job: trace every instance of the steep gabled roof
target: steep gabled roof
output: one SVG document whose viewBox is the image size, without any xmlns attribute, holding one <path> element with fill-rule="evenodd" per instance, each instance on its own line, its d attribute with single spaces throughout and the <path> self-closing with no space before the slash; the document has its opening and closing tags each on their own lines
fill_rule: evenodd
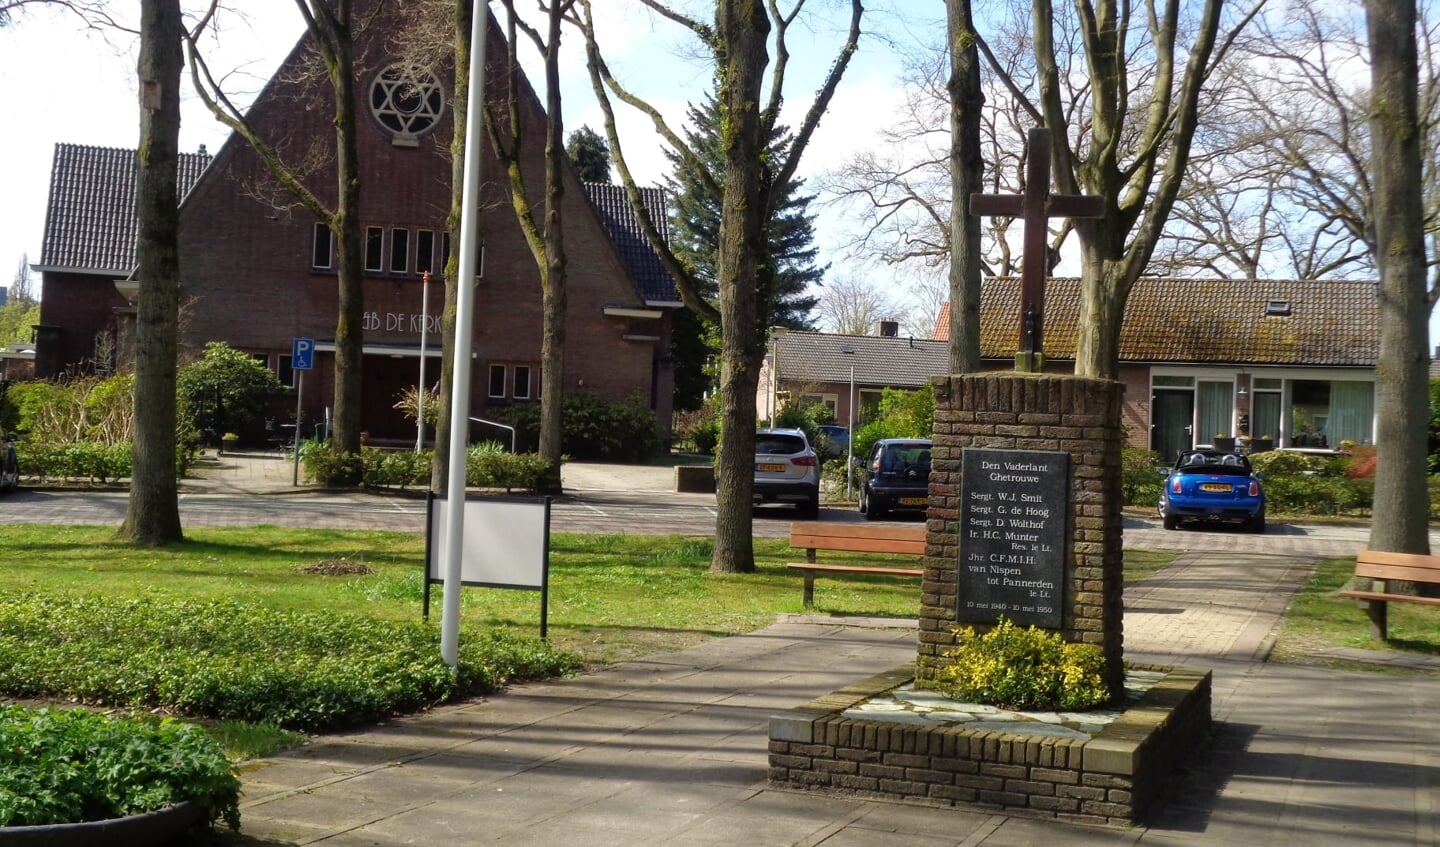
<svg viewBox="0 0 1440 847">
<path fill-rule="evenodd" d="M 1374 366 L 1378 357 L 1378 302 L 1373 281 L 1212 280 L 1144 277 L 1137 281 L 1128 299 L 1121 333 L 1120 354 L 1121 362 L 1221 363 L 1225 364 L 1360 367 Z M 1019 281 L 1011 277 L 984 280 L 981 297 L 981 351 L 984 358 L 1010 359 L 1016 351 L 1019 335 Z M 1044 348 L 1050 360 L 1073 360 L 1078 340 L 1080 280 L 1060 277 L 1046 282 Z M 936 323 L 935 339 L 949 339 L 948 320 Z"/>
<path fill-rule="evenodd" d="M 670 275 L 645 240 L 642 230 L 626 196 L 623 186 L 586 182 L 585 189 L 591 204 L 608 233 L 643 299 L 648 303 L 678 304 L 679 296 Z M 642 202 L 663 239 L 668 240 L 668 212 L 664 192 L 658 188 L 640 188 Z"/>
<path fill-rule="evenodd" d="M 137 225 L 134 208 L 136 169 L 135 150 L 63 144 L 56 144 L 41 253 L 38 271 L 74 271 L 120 276 L 130 275 L 136 263 Z M 178 199 L 183 199 L 212 160 L 203 150 L 198 153 L 180 153 L 178 165 Z"/>
</svg>

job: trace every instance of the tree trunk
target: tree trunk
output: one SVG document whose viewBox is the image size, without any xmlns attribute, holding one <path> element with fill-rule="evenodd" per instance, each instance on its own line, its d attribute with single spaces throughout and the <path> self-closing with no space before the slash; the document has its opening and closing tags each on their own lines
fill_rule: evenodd
<svg viewBox="0 0 1440 847">
<path fill-rule="evenodd" d="M 463 199 L 464 169 L 464 141 L 468 119 L 469 76 L 473 5 L 471 0 L 457 0 L 454 40 L 455 50 L 454 94 L 452 98 L 451 185 L 451 203 L 446 221 L 452 245 L 459 245 Z M 453 392 L 458 290 L 458 250 L 453 250 L 442 273 L 445 284 L 440 324 L 442 350 L 438 413 L 434 454 L 431 477 L 431 490 L 441 497 L 448 491 L 448 475 L 451 397 Z"/>
<path fill-rule="evenodd" d="M 544 58 L 546 81 L 545 182 L 546 207 L 544 265 L 541 275 L 544 288 L 542 293 L 543 321 L 541 360 L 541 420 L 539 455 L 552 463 L 552 472 L 547 487 L 556 492 L 560 491 L 560 461 L 562 453 L 562 419 L 567 300 L 567 269 L 562 212 L 565 173 L 563 127 L 558 62 L 561 33 L 561 3 L 552 2 L 548 11 L 548 33 Z"/>
<path fill-rule="evenodd" d="M 1375 260 L 1380 276 L 1380 347 L 1376 375 L 1377 465 L 1370 547 L 1380 551 L 1429 553 L 1426 464 L 1428 405 L 1428 361 L 1426 261 L 1420 147 L 1425 137 L 1419 123 L 1415 4 L 1409 0 L 1366 0 L 1372 79 L 1371 101 L 1372 175 L 1374 180 Z"/>
<path fill-rule="evenodd" d="M 746 0 L 722 0 L 717 4 L 716 31 L 723 63 L 718 101 L 722 119 L 720 140 L 724 177 L 717 271 L 723 332 L 721 355 L 722 428 L 717 467 L 717 525 L 711 571 L 726 573 L 747 573 L 755 571 L 752 530 L 752 503 L 754 476 L 755 397 L 765 334 L 758 320 L 758 272 L 766 249 L 763 226 L 767 211 L 762 159 L 764 140 L 759 111 L 762 75 L 768 61 L 767 42 L 770 26 L 764 5 Z"/>
<path fill-rule="evenodd" d="M 1118 378 L 1119 342 L 1126 301 L 1132 285 L 1124 282 L 1125 267 L 1122 263 L 1105 261 L 1082 239 L 1081 307 L 1078 319 L 1079 331 L 1075 365 L 1075 375 L 1098 379 L 1114 380 Z"/>
<path fill-rule="evenodd" d="M 140 91 L 140 139 L 137 153 L 136 196 L 138 277 L 140 286 L 136 332 L 133 465 L 127 513 L 118 534 L 132 543 L 157 546 L 183 539 L 176 482 L 176 393 L 179 284 L 177 175 L 183 21 L 178 0 L 141 0 L 141 48 L 138 64 Z"/>
<path fill-rule="evenodd" d="M 951 254 L 949 276 L 951 310 L 949 320 L 949 369 L 952 374 L 969 373 L 980 369 L 981 226 L 979 218 L 968 213 L 970 195 L 983 191 L 984 165 L 981 146 L 981 116 L 984 100 L 980 77 L 980 60 L 970 0 L 947 0 L 947 26 L 951 66 L 949 82 L 951 146 Z"/>
<path fill-rule="evenodd" d="M 343 452 L 360 453 L 362 407 L 363 317 L 362 241 L 360 218 L 360 178 L 356 134 L 353 46 L 350 36 L 350 0 L 337 0 L 333 17 L 343 32 L 332 43 L 334 62 L 328 69 L 335 97 L 334 119 L 336 138 L 337 203 L 333 227 L 337 256 L 338 313 L 335 338 L 334 423 L 333 444 Z M 360 479 L 349 479 L 347 483 L 358 484 Z"/>
</svg>

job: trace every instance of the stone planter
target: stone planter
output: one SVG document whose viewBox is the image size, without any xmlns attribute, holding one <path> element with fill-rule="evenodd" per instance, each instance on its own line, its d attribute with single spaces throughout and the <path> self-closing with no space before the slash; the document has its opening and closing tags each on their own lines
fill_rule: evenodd
<svg viewBox="0 0 1440 847">
<path fill-rule="evenodd" d="M 871 678 L 769 719 L 769 780 L 774 784 L 805 790 L 963 808 L 997 809 L 1104 824 L 1129 825 L 1142 817 L 1189 754 L 1205 742 L 1211 727 L 1211 673 L 1174 669 L 1105 728 L 1085 741 L 1043 735 L 1044 725 L 1013 723 L 1003 731 L 966 729 L 964 725 L 930 725 L 845 717 L 847 709 L 912 680 L 913 664 Z"/>
<path fill-rule="evenodd" d="M 199 804 L 185 802 L 161 810 L 109 820 L 75 823 L 12 827 L 0 827 L 0 843 L 9 847 L 93 847 L 100 844 L 109 847 L 154 847 L 179 842 L 180 837 L 202 823 L 205 811 Z"/>
</svg>

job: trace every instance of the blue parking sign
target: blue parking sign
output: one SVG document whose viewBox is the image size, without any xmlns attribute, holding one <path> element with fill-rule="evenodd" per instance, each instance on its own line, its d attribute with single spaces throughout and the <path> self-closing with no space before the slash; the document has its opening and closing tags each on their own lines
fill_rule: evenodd
<svg viewBox="0 0 1440 847">
<path fill-rule="evenodd" d="M 314 340 L 310 338 L 297 337 L 292 340 L 292 368 L 298 370 L 307 370 L 313 368 L 313 357 L 315 346 Z"/>
</svg>

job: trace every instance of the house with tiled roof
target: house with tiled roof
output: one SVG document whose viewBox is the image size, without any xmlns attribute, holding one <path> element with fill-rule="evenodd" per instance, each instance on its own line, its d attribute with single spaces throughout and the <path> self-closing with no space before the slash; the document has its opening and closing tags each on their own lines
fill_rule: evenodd
<svg viewBox="0 0 1440 847">
<path fill-rule="evenodd" d="M 1343 442 L 1374 443 L 1374 371 L 1378 356 L 1378 303 L 1375 283 L 1362 281 L 1204 280 L 1141 278 L 1131 292 L 1121 330 L 1119 379 L 1127 385 L 1123 414 L 1131 444 L 1171 456 L 1177 451 L 1236 437 L 1267 440 L 1275 446 L 1331 449 Z M 919 388 L 948 369 L 948 303 L 937 322 L 936 338 L 923 340 L 891 335 L 861 337 L 789 332 L 775 336 L 767 360 L 762 411 L 779 391 L 791 391 L 795 400 L 831 404 L 843 422 L 853 407 L 860 426 L 885 387 Z M 1011 368 L 1019 345 L 1019 281 L 1014 279 L 989 279 L 981 287 L 981 354 L 987 369 Z M 1044 334 L 1045 370 L 1058 373 L 1072 372 L 1079 333 L 1080 280 L 1060 278 L 1046 284 Z"/>
<path fill-rule="evenodd" d="M 438 382 L 443 273 L 451 248 L 445 221 L 450 210 L 451 68 L 417 68 L 403 56 L 392 55 L 386 26 L 376 24 L 357 47 L 355 101 L 361 174 L 364 320 L 362 425 L 374 440 L 415 438 L 415 427 L 394 407 L 399 395 L 419 381 L 421 352 L 434 363 L 424 369 L 427 387 Z M 182 357 L 198 355 L 207 341 L 222 340 L 268 364 L 286 386 L 298 383 L 291 357 L 294 338 L 313 338 L 317 355 L 300 391 L 306 420 L 322 420 L 331 401 L 338 298 L 334 246 L 328 227 L 282 192 L 249 145 L 233 135 L 213 157 L 202 153 L 182 156 L 180 222 Z M 680 301 L 669 276 L 642 240 L 622 193 L 613 186 L 587 185 L 567 166 L 563 207 L 568 265 L 565 386 L 593 390 L 606 399 L 648 398 L 662 429 L 668 431 L 673 393 L 669 324 Z M 134 152 L 66 144 L 57 147 L 41 258 L 35 268 L 44 275 L 36 370 L 39 377 L 123 367 L 138 286 L 129 280 L 135 267 Z M 504 173 L 486 144 L 482 156 L 482 277 L 476 280 L 471 399 L 475 417 L 539 400 L 543 313 L 538 269 L 511 207 Z M 313 139 L 333 139 L 329 86 L 298 71 L 306 50 L 303 38 L 248 111 L 246 119 L 293 160 L 304 157 Z M 530 139 L 543 138 L 544 109 L 528 85 L 520 85 L 522 133 Z M 525 172 L 537 181 L 533 202 L 542 203 L 543 150 L 536 144 L 522 153 Z M 334 200 L 333 162 L 324 162 L 310 183 L 325 203 Z M 664 195 L 656 188 L 645 193 L 658 224 L 666 221 Z M 384 92 L 396 90 L 397 80 L 421 99 L 396 105 Z M 491 55 L 505 55 L 499 29 L 491 18 Z M 503 97 L 505 79 L 490 79 L 491 97 Z"/>
</svg>

